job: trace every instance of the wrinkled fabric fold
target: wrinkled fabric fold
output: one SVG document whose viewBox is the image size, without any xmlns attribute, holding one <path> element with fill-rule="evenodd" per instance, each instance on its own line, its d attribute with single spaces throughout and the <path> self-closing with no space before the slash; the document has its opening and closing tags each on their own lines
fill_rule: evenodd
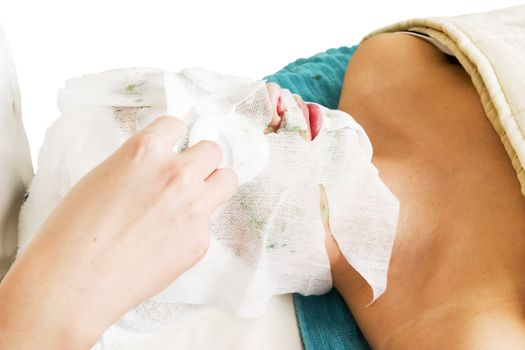
<svg viewBox="0 0 525 350">
<path fill-rule="evenodd" d="M 426 34 L 442 43 L 458 60 L 470 77 L 479 95 L 486 114 L 502 141 L 520 181 L 522 192 L 525 196 L 525 173 L 523 165 L 525 164 L 525 98 L 523 92 L 525 88 L 525 19 L 525 5 L 491 11 L 451 17 L 435 17 L 407 20 L 379 29 L 366 36 L 364 40 L 381 33 L 410 30 Z"/>
</svg>

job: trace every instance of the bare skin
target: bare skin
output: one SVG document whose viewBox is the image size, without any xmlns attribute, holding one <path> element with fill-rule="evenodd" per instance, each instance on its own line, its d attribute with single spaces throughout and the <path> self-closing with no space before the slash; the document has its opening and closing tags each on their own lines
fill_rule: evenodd
<svg viewBox="0 0 525 350">
<path fill-rule="evenodd" d="M 479 97 L 466 72 L 427 41 L 404 34 L 396 33 L 376 36 L 364 42 L 357 51 L 348 66 L 339 107 L 353 116 L 366 130 L 374 147 L 374 161 L 384 181 L 399 199 L 401 207 L 399 223 L 389 272 L 387 292 L 370 306 L 366 307 L 371 298 L 371 291 L 362 278 L 343 260 L 334 240 L 327 238 L 335 286 L 340 291 L 373 349 L 525 349 L 525 322 L 524 315 L 525 293 L 525 203 L 515 172 L 499 138 L 485 115 Z"/>
</svg>

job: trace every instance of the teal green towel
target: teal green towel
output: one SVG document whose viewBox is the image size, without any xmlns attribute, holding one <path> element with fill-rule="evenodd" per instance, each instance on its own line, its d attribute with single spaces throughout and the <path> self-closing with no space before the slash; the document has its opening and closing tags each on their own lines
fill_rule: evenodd
<svg viewBox="0 0 525 350">
<path fill-rule="evenodd" d="M 297 318 L 304 347 L 307 350 L 369 350 L 370 348 L 347 307 L 342 298 L 336 290 L 333 288 L 330 292 L 321 296 L 311 296 L 305 297 L 298 294 L 294 294 L 294 301 Z"/>
<path fill-rule="evenodd" d="M 263 79 L 276 83 L 282 87 L 289 89 L 291 92 L 299 94 L 306 101 L 318 103 L 328 108 L 333 109 L 337 108 L 347 65 L 349 60 L 357 48 L 357 46 L 330 49 L 325 52 L 317 54 L 309 58 L 301 58 L 287 65 L 275 74 L 267 76 Z"/>
<path fill-rule="evenodd" d="M 358 326 L 340 295 L 334 289 L 325 295 L 304 297 L 298 294 L 294 295 L 295 310 L 305 350 L 366 350 L 370 349 Z M 298 94 L 306 101 L 315 102 L 335 110 L 338 105 L 347 64 L 358 46 L 331 49 L 308 58 L 301 58 L 289 64 L 275 74 L 267 76 L 265 80 L 274 82 L 294 93 Z"/>
</svg>

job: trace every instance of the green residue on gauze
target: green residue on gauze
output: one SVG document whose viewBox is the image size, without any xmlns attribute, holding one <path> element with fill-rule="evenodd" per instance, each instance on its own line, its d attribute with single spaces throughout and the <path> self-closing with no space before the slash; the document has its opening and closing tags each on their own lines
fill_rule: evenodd
<svg viewBox="0 0 525 350">
<path fill-rule="evenodd" d="M 258 231 L 262 231 L 263 230 L 266 223 L 264 220 L 259 220 L 254 219 L 251 223 L 253 228 Z"/>
<path fill-rule="evenodd" d="M 125 93 L 131 95 L 137 95 L 142 94 L 146 82 L 145 80 L 127 85 L 125 89 Z"/>
</svg>

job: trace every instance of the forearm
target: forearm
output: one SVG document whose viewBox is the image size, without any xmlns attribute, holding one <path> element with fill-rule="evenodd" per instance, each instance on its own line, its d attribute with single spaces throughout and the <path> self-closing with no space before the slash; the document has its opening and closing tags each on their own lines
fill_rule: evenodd
<svg viewBox="0 0 525 350">
<path fill-rule="evenodd" d="M 64 290 L 70 286 L 65 285 L 65 281 L 56 281 L 58 275 L 46 269 L 46 265 L 51 259 L 46 259 L 40 254 L 35 254 L 29 259 L 22 259 L 16 262 L 0 284 L 0 349 L 21 349 L 89 349 L 98 339 L 97 329 L 85 321 L 81 315 L 75 315 L 79 307 L 90 307 L 87 305 L 80 305 L 71 292 Z"/>
</svg>

